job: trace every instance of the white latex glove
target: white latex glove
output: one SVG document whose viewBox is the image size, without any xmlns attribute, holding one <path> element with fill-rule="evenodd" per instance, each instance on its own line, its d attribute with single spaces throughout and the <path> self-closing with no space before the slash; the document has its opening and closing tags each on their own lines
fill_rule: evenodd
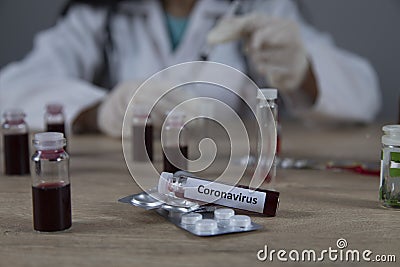
<svg viewBox="0 0 400 267">
<path fill-rule="evenodd" d="M 304 78 L 309 65 L 306 52 L 303 45 L 298 26 L 295 22 L 286 19 L 271 17 L 261 14 L 250 14 L 244 16 L 230 17 L 219 22 L 209 33 L 208 38 L 208 42 L 213 45 L 244 38 L 245 44 L 245 51 L 254 65 L 259 73 L 266 76 L 271 86 L 276 87 L 282 90 L 297 90 Z"/>
<path fill-rule="evenodd" d="M 130 100 L 142 83 L 140 82 L 126 82 L 116 86 L 101 104 L 98 110 L 98 117 L 97 122 L 100 129 L 105 134 L 115 137 L 120 137 L 122 133 L 123 119 Z M 158 108 L 151 113 L 153 124 L 156 126 L 160 126 L 165 118 L 165 113 L 175 107 L 179 103 L 193 97 L 192 93 L 185 91 L 178 94 L 167 95 L 162 98 L 157 105 Z M 164 81 L 165 82 L 152 83 L 151 90 L 146 90 L 144 94 L 139 94 L 135 95 L 135 100 L 144 105 L 151 107 L 162 93 L 166 90 L 172 87 L 171 83 Z M 190 116 L 191 114 L 191 110 L 185 110 L 186 114 Z"/>
</svg>

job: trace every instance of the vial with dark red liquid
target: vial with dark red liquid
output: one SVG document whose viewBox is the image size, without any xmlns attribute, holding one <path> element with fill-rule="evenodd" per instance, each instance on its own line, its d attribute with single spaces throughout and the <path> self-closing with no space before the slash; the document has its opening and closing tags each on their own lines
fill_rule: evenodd
<svg viewBox="0 0 400 267">
<path fill-rule="evenodd" d="M 65 125 L 65 117 L 63 111 L 63 107 L 61 104 L 55 103 L 51 103 L 46 106 L 46 111 L 44 120 L 45 120 L 46 127 L 46 131 L 49 132 L 58 132 L 63 133 L 66 138 Z"/>
<path fill-rule="evenodd" d="M 168 172 L 173 173 L 180 170 L 188 170 L 188 144 L 186 134 L 184 127 L 184 120 L 185 116 L 184 113 L 178 112 L 174 112 L 167 115 L 165 126 L 162 130 L 161 136 L 161 140 L 163 153 L 163 167 L 164 172 Z"/>
<path fill-rule="evenodd" d="M 36 231 L 51 232 L 65 230 L 71 227 L 72 222 L 71 215 L 71 194 L 69 172 L 69 156 L 64 149 L 66 142 L 63 133 L 49 132 L 35 134 L 33 142 L 36 151 L 32 157 L 32 191 L 33 213 L 33 226 Z"/>
<path fill-rule="evenodd" d="M 153 160 L 153 127 L 151 118 L 147 111 L 146 106 L 135 106 L 133 110 L 132 130 L 133 152 L 133 160 L 136 161 L 144 162 L 148 159 Z"/>
<path fill-rule="evenodd" d="M 24 175 L 29 174 L 30 170 L 29 165 L 30 165 L 29 161 L 30 157 L 29 148 L 29 144 L 28 127 L 24 119 L 26 114 L 20 109 L 9 109 L 4 112 L 3 116 L 5 120 L 2 126 L 3 137 L 4 151 L 4 166 L 6 175 Z"/>
</svg>

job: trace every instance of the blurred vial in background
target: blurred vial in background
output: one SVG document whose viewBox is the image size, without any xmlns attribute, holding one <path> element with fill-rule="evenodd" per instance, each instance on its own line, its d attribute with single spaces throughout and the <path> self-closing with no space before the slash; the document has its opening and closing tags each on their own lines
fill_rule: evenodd
<svg viewBox="0 0 400 267">
<path fill-rule="evenodd" d="M 30 156 L 29 149 L 29 144 L 28 127 L 24 119 L 26 115 L 21 109 L 9 109 L 4 112 L 3 116 L 5 120 L 2 126 L 3 137 L 4 155 L 4 166 L 6 175 L 22 175 L 29 174 L 29 160 Z"/>
<path fill-rule="evenodd" d="M 48 132 L 58 132 L 63 133 L 66 138 L 65 125 L 65 117 L 63 111 L 63 107 L 61 104 L 55 103 L 51 103 L 46 106 L 45 120 L 46 128 L 47 133 Z"/>
<path fill-rule="evenodd" d="M 133 108 L 132 130 L 133 152 L 133 161 L 147 161 L 147 156 L 153 162 L 153 126 L 152 121 L 150 115 L 147 114 L 147 110 L 145 106 L 138 105 Z"/>
<path fill-rule="evenodd" d="M 267 120 L 269 109 L 271 110 L 277 131 L 276 140 L 276 147 L 273 160 L 272 165 L 265 179 L 267 183 L 269 188 L 272 189 L 275 187 L 277 160 L 277 155 L 279 148 L 280 140 L 278 132 L 278 105 L 276 104 L 277 96 L 277 89 L 262 88 L 264 89 L 260 89 L 261 93 L 257 97 L 257 106 L 256 108 L 257 116 L 260 120 L 261 126 L 261 131 L 267 128 L 272 126 L 268 124 Z M 262 149 L 267 149 L 262 147 L 261 132 L 258 136 L 258 146 L 257 150 L 260 158 Z M 267 159 L 261 157 L 260 162 L 261 166 L 267 165 Z M 262 145 L 266 146 L 269 144 L 264 144 Z"/>
<path fill-rule="evenodd" d="M 162 146 L 163 154 L 164 172 L 168 172 L 173 173 L 180 170 L 188 170 L 188 142 L 184 125 L 185 114 L 181 112 L 173 112 L 167 116 L 164 129 L 162 131 Z"/>
<path fill-rule="evenodd" d="M 63 107 L 61 104 L 55 103 L 51 103 L 46 106 L 45 120 L 46 128 L 47 133 L 48 132 L 56 132 L 63 133 L 66 139 L 65 118 L 63 111 Z M 64 150 L 66 150 L 66 146 L 65 145 Z"/>
<path fill-rule="evenodd" d="M 280 153 L 281 149 L 281 126 L 279 122 L 279 114 L 277 101 L 278 97 L 278 91 L 277 89 L 269 88 L 262 88 L 260 89 L 266 100 L 270 108 L 274 118 L 276 126 L 277 132 L 276 153 L 277 157 Z"/>
</svg>

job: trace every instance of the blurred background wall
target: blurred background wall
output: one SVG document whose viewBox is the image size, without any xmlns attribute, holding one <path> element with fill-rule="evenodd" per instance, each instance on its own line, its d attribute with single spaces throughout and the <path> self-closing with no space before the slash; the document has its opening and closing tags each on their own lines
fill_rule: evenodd
<svg viewBox="0 0 400 267">
<path fill-rule="evenodd" d="M 400 96 L 400 71 L 398 67 L 400 63 L 400 34 L 396 27 L 400 25 L 400 0 L 297 0 L 305 19 L 319 29 L 330 33 L 334 38 L 337 45 L 365 57 L 371 62 L 378 73 L 384 102 L 380 118 L 386 122 L 394 122 L 397 117 L 399 96 Z M 0 0 L 0 30 L 1 34 L 0 51 L 0 68 L 12 61 L 20 59 L 31 49 L 33 37 L 37 32 L 53 25 L 66 0 L 41 0 L 37 1 L 27 0 Z"/>
</svg>

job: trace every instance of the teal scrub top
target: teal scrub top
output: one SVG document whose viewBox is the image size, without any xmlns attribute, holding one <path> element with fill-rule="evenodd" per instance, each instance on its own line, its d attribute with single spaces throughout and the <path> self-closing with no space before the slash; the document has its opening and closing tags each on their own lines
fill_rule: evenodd
<svg viewBox="0 0 400 267">
<path fill-rule="evenodd" d="M 187 17 L 176 17 L 169 14 L 166 14 L 166 21 L 170 37 L 171 45 L 173 50 L 175 50 L 179 44 L 183 36 L 189 20 Z"/>
</svg>

